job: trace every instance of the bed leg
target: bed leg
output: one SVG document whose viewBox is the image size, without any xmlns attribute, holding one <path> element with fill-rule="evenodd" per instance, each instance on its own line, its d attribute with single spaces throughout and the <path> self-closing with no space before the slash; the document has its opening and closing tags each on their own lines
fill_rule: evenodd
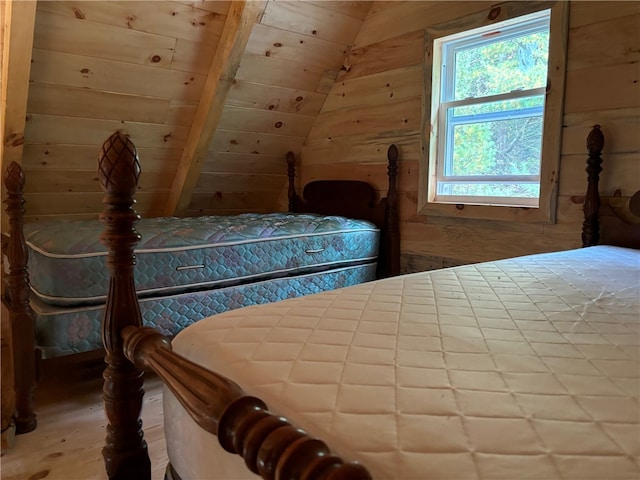
<svg viewBox="0 0 640 480">
<path fill-rule="evenodd" d="M 139 236 L 133 227 L 139 218 L 133 207 L 134 203 L 133 197 L 140 173 L 140 167 L 135 146 L 123 132 L 116 132 L 106 140 L 99 154 L 99 179 L 106 196 L 103 201 L 105 208 L 99 219 L 106 225 L 101 238 L 108 250 L 107 264 L 110 271 L 110 283 L 102 326 L 103 345 L 106 351 L 107 366 L 104 372 L 104 386 L 103 390 L 105 409 L 108 420 L 106 444 L 103 453 L 107 474 L 110 480 L 123 480 L 130 479 L 151 480 L 150 461 L 140 419 L 143 397 L 143 373 L 124 357 L 121 332 L 125 326 L 141 326 L 142 322 L 135 289 L 133 271 L 135 262 L 134 247 L 139 242 Z"/>
<path fill-rule="evenodd" d="M 23 233 L 24 215 L 24 199 L 22 194 L 25 181 L 24 172 L 18 163 L 12 161 L 5 173 L 5 184 L 7 191 L 6 210 L 9 221 L 9 237 L 6 248 L 6 254 L 9 261 L 9 271 L 7 275 L 7 281 L 14 367 L 15 377 L 14 382 L 16 409 L 15 421 L 16 425 L 16 433 L 27 433 L 34 430 L 37 425 L 34 404 L 34 394 L 36 385 L 35 338 L 33 317 L 29 303 L 28 253 Z"/>
</svg>

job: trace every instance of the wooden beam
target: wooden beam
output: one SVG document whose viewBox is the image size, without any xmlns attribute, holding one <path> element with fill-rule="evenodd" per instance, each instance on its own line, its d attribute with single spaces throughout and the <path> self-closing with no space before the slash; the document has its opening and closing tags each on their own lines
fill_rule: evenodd
<svg viewBox="0 0 640 480">
<path fill-rule="evenodd" d="M 33 40 L 35 24 L 36 1 L 9 1 L 0 1 L 0 9 L 2 13 L 2 32 L 1 65 L 2 63 L 0 98 L 1 98 L 0 129 L 2 136 L 0 157 L 2 158 L 2 173 L 13 160 L 21 166 L 22 160 L 30 70 Z M 2 215 L 2 230 L 6 232 L 6 216 Z M 7 195 L 2 184 L 2 199 Z"/>
<path fill-rule="evenodd" d="M 204 157 L 208 149 L 210 142 L 219 122 L 227 95 L 231 87 L 254 24 L 265 8 L 266 1 L 233 1 L 230 6 L 222 33 L 191 128 L 165 208 L 165 215 L 182 215 L 187 208 L 200 173 Z"/>
<path fill-rule="evenodd" d="M 3 168 L 13 161 L 21 164 L 24 135 L 32 49 L 35 21 L 36 1 L 3 1 L 2 48 L 2 82 L 1 99 L 2 110 L 1 119 L 3 139 L 3 151 L 2 160 Z"/>
</svg>

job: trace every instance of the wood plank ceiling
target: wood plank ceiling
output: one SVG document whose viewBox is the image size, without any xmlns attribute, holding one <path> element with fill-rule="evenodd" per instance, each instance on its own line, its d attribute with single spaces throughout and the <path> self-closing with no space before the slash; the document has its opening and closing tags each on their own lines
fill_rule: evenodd
<svg viewBox="0 0 640 480">
<path fill-rule="evenodd" d="M 3 112 L 3 170 L 7 159 L 20 159 L 26 174 L 27 219 L 95 218 L 101 207 L 102 194 L 96 176 L 96 157 L 100 144 L 117 128 L 127 131 L 138 148 L 143 170 L 137 195 L 137 209 L 143 216 L 219 214 L 272 211 L 281 205 L 285 177 L 284 153 L 300 150 L 366 16 L 372 2 L 346 1 L 265 1 L 237 2 L 192 0 L 183 2 L 115 1 L 38 1 L 35 15 L 11 13 L 10 2 L 3 2 L 3 10 L 33 29 L 33 50 L 10 41 L 10 27 L 19 21 L 5 15 L 3 34 L 3 84 L 6 77 L 5 66 L 17 65 L 14 85 Z M 12 134 L 20 134 L 26 100 L 24 143 L 10 155 L 6 139 Z"/>
</svg>

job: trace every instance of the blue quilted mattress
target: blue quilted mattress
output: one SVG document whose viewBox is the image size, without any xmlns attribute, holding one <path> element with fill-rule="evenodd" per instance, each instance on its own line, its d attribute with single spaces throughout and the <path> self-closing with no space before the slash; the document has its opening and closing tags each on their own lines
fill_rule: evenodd
<svg viewBox="0 0 640 480">
<path fill-rule="evenodd" d="M 378 253 L 379 231 L 371 222 L 340 217 L 299 214 L 275 213 L 271 214 L 245 214 L 234 216 L 212 216 L 181 218 L 170 217 L 143 219 L 135 226 L 142 238 L 136 249 L 137 263 L 135 269 L 136 288 L 140 298 L 215 288 L 375 261 Z M 106 250 L 99 239 L 105 225 L 95 220 L 41 223 L 25 225 L 25 236 L 29 252 L 29 269 L 32 290 L 39 299 L 52 305 L 96 305 L 105 301 L 110 276 L 106 264 Z"/>
<path fill-rule="evenodd" d="M 376 272 L 376 262 L 362 265 L 335 269 L 323 272 L 280 278 L 204 291 L 188 292 L 180 294 L 140 300 L 140 308 L 144 325 L 157 328 L 164 334 L 172 336 L 191 324 L 205 317 L 246 306 L 262 304 L 354 285 L 373 280 Z M 43 359 L 94 350 L 102 347 L 101 334 L 101 323 L 104 312 L 104 306 L 68 307 L 49 305 L 35 298 L 30 301 L 35 315 L 36 346 L 42 353 Z"/>
</svg>

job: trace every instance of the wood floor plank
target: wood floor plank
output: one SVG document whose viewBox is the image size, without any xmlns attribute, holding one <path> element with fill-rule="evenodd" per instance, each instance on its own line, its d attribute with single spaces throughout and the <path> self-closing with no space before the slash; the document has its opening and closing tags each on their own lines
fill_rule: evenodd
<svg viewBox="0 0 640 480">
<path fill-rule="evenodd" d="M 106 437 L 106 420 L 102 400 L 102 363 L 99 359 L 90 363 L 61 366 L 50 370 L 45 369 L 43 381 L 36 392 L 37 404 L 38 426 L 36 430 L 28 434 L 17 436 L 14 447 L 2 452 L 2 480 L 42 479 L 53 480 L 75 480 L 106 479 L 101 451 Z M 162 406 L 162 389 L 160 380 L 154 376 L 146 378 L 145 385 L 146 394 L 143 407 L 142 418 L 152 464 L 152 480 L 162 480 L 167 463 Z"/>
</svg>

